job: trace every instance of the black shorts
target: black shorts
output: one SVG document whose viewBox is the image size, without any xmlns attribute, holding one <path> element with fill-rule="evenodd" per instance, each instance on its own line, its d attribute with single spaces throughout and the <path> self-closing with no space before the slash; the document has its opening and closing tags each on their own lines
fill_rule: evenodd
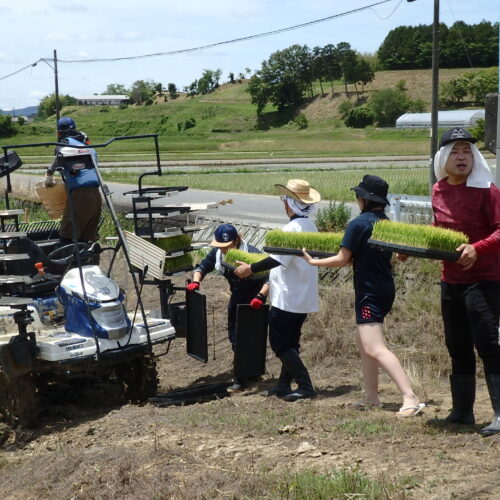
<svg viewBox="0 0 500 500">
<path fill-rule="evenodd" d="M 394 302 L 395 294 L 389 294 L 391 295 L 375 296 L 367 295 L 356 297 L 355 302 L 356 324 L 383 323 L 385 317 L 390 311 Z"/>
</svg>

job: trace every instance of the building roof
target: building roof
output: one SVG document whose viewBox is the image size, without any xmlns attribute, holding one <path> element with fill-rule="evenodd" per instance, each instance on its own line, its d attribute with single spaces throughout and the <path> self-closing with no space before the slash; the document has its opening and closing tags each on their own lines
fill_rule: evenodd
<svg viewBox="0 0 500 500">
<path fill-rule="evenodd" d="M 485 109 L 476 109 L 472 110 L 464 110 L 442 111 L 438 111 L 438 127 L 453 127 L 458 126 L 462 127 L 475 126 L 478 120 L 485 118 Z M 431 128 L 431 113 L 405 113 L 396 120 L 396 128 Z"/>
<path fill-rule="evenodd" d="M 87 95 L 85 96 L 79 96 L 78 95 L 77 100 L 128 100 L 130 96 L 124 95 Z"/>
</svg>

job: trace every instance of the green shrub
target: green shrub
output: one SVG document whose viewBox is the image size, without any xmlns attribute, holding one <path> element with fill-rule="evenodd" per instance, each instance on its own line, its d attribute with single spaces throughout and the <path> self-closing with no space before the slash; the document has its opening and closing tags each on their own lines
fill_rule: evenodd
<svg viewBox="0 0 500 500">
<path fill-rule="evenodd" d="M 320 232 L 316 233 L 310 232 L 286 232 L 279 230 L 272 230 L 267 233 L 265 239 L 265 245 L 269 247 L 299 249 L 306 248 L 307 250 L 337 253 L 340 247 L 340 243 L 343 237 L 343 233 L 332 233 Z"/>
<path fill-rule="evenodd" d="M 470 129 L 471 134 L 479 141 L 480 141 L 484 142 L 485 132 L 485 120 L 483 119 L 478 119 L 476 126 L 471 128 Z"/>
<path fill-rule="evenodd" d="M 330 201 L 328 207 L 322 209 L 318 209 L 315 220 L 317 227 L 320 232 L 336 232 L 345 230 L 351 217 L 351 209 L 343 202 L 338 203 Z"/>
<path fill-rule="evenodd" d="M 178 122 L 177 127 L 177 128 L 179 132 L 188 130 L 189 129 L 194 128 L 196 125 L 196 120 L 193 118 L 189 118 L 188 119 Z"/>
<path fill-rule="evenodd" d="M 347 127 L 356 128 L 364 128 L 369 125 L 373 125 L 375 117 L 373 112 L 368 106 L 364 105 L 363 106 L 355 107 L 350 110 L 345 119 L 344 122 Z"/>
<path fill-rule="evenodd" d="M 383 220 L 375 223 L 371 238 L 374 240 L 380 241 L 413 247 L 449 252 L 453 253 L 461 244 L 468 243 L 468 237 L 463 233 L 444 228 L 418 224 L 410 224 Z"/>
<path fill-rule="evenodd" d="M 297 127 L 299 130 L 306 129 L 308 126 L 308 122 L 306 117 L 303 113 L 299 113 L 295 118 L 294 116 L 293 122 Z"/>
</svg>

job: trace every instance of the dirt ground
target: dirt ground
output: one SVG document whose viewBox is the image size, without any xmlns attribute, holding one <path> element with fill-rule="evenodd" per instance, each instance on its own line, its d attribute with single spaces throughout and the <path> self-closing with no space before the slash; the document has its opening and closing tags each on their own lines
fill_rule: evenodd
<svg viewBox="0 0 500 500">
<path fill-rule="evenodd" d="M 3 443 L 0 449 L 0 499 L 121 499 L 304 498 L 398 498 L 452 499 L 500 499 L 500 476 L 498 472 L 500 436 L 483 439 L 476 432 L 492 415 L 484 380 L 480 379 L 476 409 L 478 424 L 475 428 L 445 425 L 442 419 L 450 409 L 450 397 L 445 377 L 431 379 L 412 372 L 411 356 L 404 358 L 417 393 L 428 404 L 422 415 L 407 420 L 394 416 L 401 402 L 395 388 L 385 376 L 381 377 L 381 397 L 385 407 L 368 411 L 346 409 L 346 403 L 361 398 L 361 375 L 353 338 L 347 339 L 348 347 L 329 345 L 330 355 L 320 355 L 325 349 L 318 339 L 329 336 L 331 322 L 353 331 L 352 304 L 346 299 L 339 300 L 337 311 L 327 310 L 308 319 L 304 328 L 303 353 L 320 396 L 315 400 L 292 403 L 260 396 L 259 392 L 275 380 L 280 370 L 277 361 L 268 349 L 266 376 L 247 391 L 222 399 L 194 405 L 159 408 L 152 405 L 113 404 L 77 395 L 67 404 L 62 400 L 46 411 L 36 430 L 1 428 Z M 186 355 L 185 339 L 174 339 L 167 355 L 158 358 L 160 392 L 216 381 L 230 381 L 232 356 L 225 330 L 225 306 L 229 294 L 224 278 L 209 275 L 201 286 L 208 298 L 209 362 L 205 365 Z M 329 474 L 336 471 L 360 475 L 382 485 L 382 493 L 347 494 L 323 496 L 316 492 L 300 493 L 293 485 L 299 473 Z M 147 307 L 158 307 L 157 293 L 153 286 L 145 292 Z M 427 327 L 419 323 L 414 328 L 416 337 Z M 394 321 L 402 321 L 396 311 Z"/>
</svg>

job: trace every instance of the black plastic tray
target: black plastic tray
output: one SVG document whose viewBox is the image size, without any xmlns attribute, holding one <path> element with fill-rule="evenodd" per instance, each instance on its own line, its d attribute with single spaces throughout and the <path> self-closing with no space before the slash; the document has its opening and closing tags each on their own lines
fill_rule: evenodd
<svg viewBox="0 0 500 500">
<path fill-rule="evenodd" d="M 448 252 L 423 248 L 408 246 L 369 239 L 368 244 L 379 249 L 388 250 L 419 258 L 424 258 L 436 260 L 441 260 L 454 262 L 460 257 L 460 253 L 456 252 Z"/>
<path fill-rule="evenodd" d="M 281 255 L 303 256 L 302 250 L 289 248 L 269 247 L 266 246 L 262 249 L 267 253 Z M 324 258 L 333 256 L 337 255 L 337 253 L 308 250 L 306 249 L 309 255 L 315 258 Z"/>
<path fill-rule="evenodd" d="M 259 272 L 261 273 L 256 273 L 251 275 L 247 278 L 244 279 L 257 279 L 261 280 L 263 279 L 267 279 L 269 275 L 269 272 Z M 230 271 L 235 271 L 236 267 L 224 261 L 221 262 L 221 263 L 223 267 L 224 267 Z"/>
</svg>

